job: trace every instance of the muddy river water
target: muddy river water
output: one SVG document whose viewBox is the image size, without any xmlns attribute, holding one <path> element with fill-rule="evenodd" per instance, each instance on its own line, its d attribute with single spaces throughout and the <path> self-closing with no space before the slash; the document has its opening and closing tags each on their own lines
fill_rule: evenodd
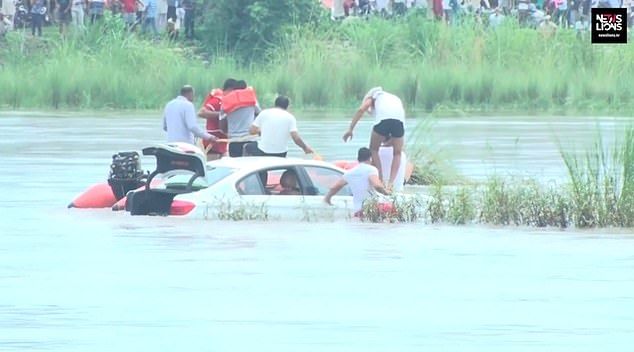
<svg viewBox="0 0 634 352">
<path fill-rule="evenodd" d="M 86 211 L 65 209 L 70 200 L 89 185 L 106 179 L 111 156 L 116 151 L 135 150 L 163 140 L 160 118 L 152 116 L 70 114 L 64 115 L 2 113 L 0 121 L 0 351 L 538 351 L 621 351 L 629 349 L 634 335 L 634 237 L 631 230 L 568 231 L 515 228 L 367 224 L 343 220 L 319 223 L 285 222 L 206 222 L 160 217 L 132 217 L 108 210 Z M 477 179 L 493 173 L 556 179 L 565 176 L 555 137 L 571 145 L 587 145 L 597 130 L 596 119 L 552 117 L 471 118 L 437 120 L 429 133 L 434 145 L 444 150 L 450 161 L 463 175 Z M 299 120 L 300 133 L 326 160 L 351 159 L 367 139 L 370 123 L 362 123 L 351 144 L 339 143 L 348 121 L 334 116 L 326 119 Z M 600 127 L 608 139 L 623 127 L 623 120 L 603 118 Z M 152 168 L 151 160 L 144 160 L 143 167 Z M 300 156 L 299 150 L 293 147 L 290 154 Z"/>
</svg>

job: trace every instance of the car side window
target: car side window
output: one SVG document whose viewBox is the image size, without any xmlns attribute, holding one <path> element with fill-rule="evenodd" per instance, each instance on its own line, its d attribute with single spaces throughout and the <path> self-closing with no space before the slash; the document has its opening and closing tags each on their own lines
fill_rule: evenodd
<svg viewBox="0 0 634 352">
<path fill-rule="evenodd" d="M 340 180 L 343 175 L 340 171 L 323 167 L 309 166 L 304 167 L 304 168 L 312 184 L 310 195 L 319 195 L 321 196 L 326 195 L 336 182 Z M 344 196 L 348 196 L 352 195 L 349 186 L 346 186 L 339 191 L 336 195 Z"/>
<path fill-rule="evenodd" d="M 244 178 L 236 184 L 236 188 L 239 194 L 244 195 L 265 195 L 265 193 L 258 173 L 254 173 Z"/>
<path fill-rule="evenodd" d="M 266 194 L 277 195 L 302 195 L 299 177 L 293 167 L 286 167 L 282 168 L 270 169 L 258 172 L 263 184 L 267 183 L 265 188 Z"/>
</svg>

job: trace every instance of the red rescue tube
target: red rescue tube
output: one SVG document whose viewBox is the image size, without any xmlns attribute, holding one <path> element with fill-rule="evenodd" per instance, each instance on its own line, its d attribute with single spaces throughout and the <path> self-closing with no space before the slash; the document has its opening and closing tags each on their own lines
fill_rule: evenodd
<svg viewBox="0 0 634 352">
<path fill-rule="evenodd" d="M 333 164 L 340 168 L 345 170 L 349 170 L 357 166 L 358 164 L 358 162 L 356 161 L 338 160 L 334 162 L 333 163 Z"/>
<path fill-rule="evenodd" d="M 68 208 L 105 208 L 112 207 L 117 201 L 115 196 L 109 184 L 107 183 L 99 183 L 90 187 L 71 202 L 68 206 Z"/>
</svg>

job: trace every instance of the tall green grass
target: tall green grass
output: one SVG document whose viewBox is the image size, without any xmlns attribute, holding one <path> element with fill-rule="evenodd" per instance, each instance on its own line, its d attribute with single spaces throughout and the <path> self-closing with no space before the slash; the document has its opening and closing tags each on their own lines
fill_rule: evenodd
<svg viewBox="0 0 634 352">
<path fill-rule="evenodd" d="M 630 227 L 634 226 L 634 126 L 629 126 L 622 136 L 618 136 L 612 146 L 606 145 L 603 136 L 598 131 L 593 145 L 583 153 L 569 152 L 560 147 L 561 154 L 569 174 L 571 199 L 573 204 L 573 219 L 577 227 L 596 227 L 615 226 Z"/>
<path fill-rule="evenodd" d="M 506 226 L 511 225 L 524 226 L 565 228 L 571 226 L 578 228 L 617 227 L 634 228 L 634 126 L 628 126 L 622 133 L 617 133 L 612 143 L 607 143 L 599 128 L 591 145 L 581 152 L 571 151 L 560 143 L 560 152 L 568 174 L 568 179 L 558 183 L 543 184 L 533 179 L 490 177 L 484 184 L 465 184 L 457 188 L 446 188 L 447 182 L 442 180 L 436 180 L 430 191 L 431 199 L 425 204 L 416 204 L 424 214 L 415 217 L 433 223 L 448 223 L 458 225 L 476 223 Z M 375 204 L 369 203 L 370 220 L 385 221 L 386 215 Z M 401 206 L 388 213 L 388 219 L 400 219 L 399 211 L 405 208 Z"/>
<path fill-rule="evenodd" d="M 541 112 L 553 110 L 572 113 L 627 112 L 634 110 L 634 94 L 626 78 L 634 75 L 634 48 L 633 44 L 606 47 L 592 46 L 588 39 L 578 39 L 573 31 L 561 30 L 554 36 L 546 37 L 536 30 L 521 28 L 511 21 L 493 32 L 471 21 L 451 27 L 415 14 L 401 19 L 354 20 L 334 23 L 328 21 L 287 28 L 281 42 L 256 61 L 244 64 L 230 53 L 208 52 L 204 63 L 192 49 L 163 41 L 148 41 L 126 33 L 120 20 L 109 17 L 102 28 L 92 27 L 87 32 L 63 39 L 56 35 L 41 41 L 14 32 L 0 51 L 2 65 L 0 77 L 0 106 L 15 108 L 158 108 L 183 84 L 190 83 L 201 92 L 220 85 L 228 77 L 244 78 L 255 87 L 265 102 L 278 93 L 288 94 L 297 107 L 335 108 L 355 106 L 369 87 L 380 85 L 402 97 L 408 109 Z"/>
</svg>

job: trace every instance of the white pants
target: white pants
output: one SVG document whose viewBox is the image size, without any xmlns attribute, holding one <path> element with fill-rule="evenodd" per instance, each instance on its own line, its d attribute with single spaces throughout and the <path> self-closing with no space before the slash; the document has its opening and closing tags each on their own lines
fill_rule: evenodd
<svg viewBox="0 0 634 352">
<path fill-rule="evenodd" d="M 71 10 L 72 19 L 72 23 L 74 27 L 79 28 L 83 28 L 84 26 L 84 11 L 82 7 L 73 7 Z"/>
<path fill-rule="evenodd" d="M 166 28 L 167 24 L 167 13 L 160 13 L 157 15 L 156 22 L 157 28 L 159 32 L 163 32 Z"/>
</svg>

